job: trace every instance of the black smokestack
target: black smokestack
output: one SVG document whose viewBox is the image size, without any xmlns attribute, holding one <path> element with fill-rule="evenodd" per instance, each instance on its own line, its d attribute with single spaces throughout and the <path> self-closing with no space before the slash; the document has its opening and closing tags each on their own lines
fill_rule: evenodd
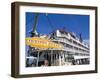
<svg viewBox="0 0 100 80">
<path fill-rule="evenodd" d="M 82 33 L 80 33 L 79 36 L 80 42 L 83 42 L 82 35 Z"/>
</svg>

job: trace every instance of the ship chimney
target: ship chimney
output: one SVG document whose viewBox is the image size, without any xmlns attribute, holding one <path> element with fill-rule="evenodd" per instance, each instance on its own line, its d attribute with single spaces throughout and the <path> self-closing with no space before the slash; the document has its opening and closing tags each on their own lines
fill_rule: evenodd
<svg viewBox="0 0 100 80">
<path fill-rule="evenodd" d="M 83 42 L 82 35 L 80 32 L 79 36 L 80 42 Z"/>
</svg>

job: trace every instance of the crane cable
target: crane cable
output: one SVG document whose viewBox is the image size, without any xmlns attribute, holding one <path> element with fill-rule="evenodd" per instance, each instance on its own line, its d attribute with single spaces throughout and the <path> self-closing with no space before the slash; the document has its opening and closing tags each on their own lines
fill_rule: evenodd
<svg viewBox="0 0 100 80">
<path fill-rule="evenodd" d="M 46 17 L 48 21 L 48 22 L 52 29 L 54 29 L 54 27 L 50 19 L 46 13 Z"/>
</svg>

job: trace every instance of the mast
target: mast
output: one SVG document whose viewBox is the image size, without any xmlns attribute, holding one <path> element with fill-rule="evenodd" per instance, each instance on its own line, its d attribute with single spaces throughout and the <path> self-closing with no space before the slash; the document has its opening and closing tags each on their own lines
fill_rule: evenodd
<svg viewBox="0 0 100 80">
<path fill-rule="evenodd" d="M 31 32 L 31 37 L 33 37 L 37 35 L 36 31 L 38 19 L 39 13 L 36 13 L 35 17 L 34 18 L 34 23 L 33 28 Z"/>
</svg>

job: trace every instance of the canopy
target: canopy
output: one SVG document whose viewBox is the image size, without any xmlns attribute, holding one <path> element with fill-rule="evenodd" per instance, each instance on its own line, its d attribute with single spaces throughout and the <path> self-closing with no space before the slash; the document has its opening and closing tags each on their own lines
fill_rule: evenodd
<svg viewBox="0 0 100 80">
<path fill-rule="evenodd" d="M 29 46 L 41 49 L 53 48 L 56 49 L 62 49 L 64 47 L 60 44 L 56 44 L 58 43 L 53 42 L 50 40 L 38 37 L 27 37 L 26 40 L 26 45 L 30 45 Z"/>
</svg>

